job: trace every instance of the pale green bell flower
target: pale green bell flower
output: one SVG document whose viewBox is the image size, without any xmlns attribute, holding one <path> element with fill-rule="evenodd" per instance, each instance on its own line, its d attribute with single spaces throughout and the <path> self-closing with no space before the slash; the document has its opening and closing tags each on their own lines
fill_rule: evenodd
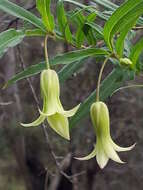
<svg viewBox="0 0 143 190">
<path fill-rule="evenodd" d="M 105 167 L 109 159 L 119 163 L 124 163 L 119 157 L 117 153 L 118 152 L 124 151 L 128 151 L 134 148 L 135 144 L 129 147 L 123 148 L 114 143 L 110 135 L 110 121 L 108 108 L 104 102 L 99 101 L 92 104 L 90 112 L 91 116 L 91 119 L 95 130 L 96 136 L 96 144 L 94 145 L 94 149 L 88 156 L 81 158 L 77 158 L 75 159 L 82 160 L 88 160 L 96 156 L 97 162 L 101 169 Z"/>
<path fill-rule="evenodd" d="M 46 118 L 51 128 L 60 135 L 65 138 L 69 140 L 70 139 L 69 130 L 69 126 L 68 117 L 72 117 L 77 111 L 80 105 L 80 104 L 68 111 L 65 111 L 60 101 L 60 94 L 59 79 L 57 74 L 54 70 L 48 69 L 43 71 L 42 70 L 40 82 L 41 92 L 43 100 L 43 108 L 41 112 L 39 109 L 40 114 L 39 118 L 33 122 L 28 124 L 22 124 L 22 126 L 26 127 L 37 126 L 41 124 Z"/>
</svg>

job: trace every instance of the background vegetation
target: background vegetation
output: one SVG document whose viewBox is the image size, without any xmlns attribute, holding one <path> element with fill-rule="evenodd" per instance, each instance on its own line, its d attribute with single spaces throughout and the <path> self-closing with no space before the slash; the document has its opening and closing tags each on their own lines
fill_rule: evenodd
<svg viewBox="0 0 143 190">
<path fill-rule="evenodd" d="M 71 141 L 67 142 L 58 136 L 48 127 L 50 147 L 47 143 L 43 131 L 41 127 L 26 129 L 20 126 L 19 121 L 29 121 L 37 116 L 38 112 L 35 111 L 36 105 L 30 88 L 26 79 L 24 79 L 4 90 L 0 90 L 0 189 L 11 190 L 43 190 L 45 185 L 45 179 L 47 179 L 48 189 L 53 190 L 76 189 L 91 190 L 116 190 L 120 189 L 129 190 L 142 190 L 143 186 L 143 153 L 142 149 L 143 145 L 143 119 L 142 115 L 143 111 L 143 89 L 133 89 L 123 90 L 108 98 L 107 103 L 110 109 L 111 121 L 111 132 L 116 142 L 124 146 L 127 146 L 137 142 L 135 149 L 130 152 L 121 154 L 122 159 L 128 162 L 123 165 L 119 165 L 110 161 L 108 165 L 104 170 L 100 170 L 95 159 L 86 162 L 81 162 L 73 159 L 73 155 L 85 155 L 90 152 L 95 139 L 89 115 L 79 122 L 75 128 L 71 131 Z M 24 39 L 21 44 L 8 50 L 0 60 L 0 84 L 3 84 L 16 73 L 22 71 L 25 67 L 39 63 L 44 58 L 43 43 L 43 37 L 37 38 L 33 37 Z M 61 98 L 65 107 L 69 108 L 76 104 L 85 100 L 95 88 L 98 75 L 101 65 L 95 63 L 104 61 L 101 59 L 91 58 L 83 61 L 83 65 L 80 69 L 67 79 L 61 88 Z M 75 48 L 60 41 L 58 42 L 51 39 L 48 42 L 49 57 L 51 58 L 60 53 L 67 52 Z M 0 10 L 0 31 L 13 27 L 19 27 L 24 26 L 22 22 L 17 20 L 12 16 L 7 14 Z M 13 0 L 13 2 L 25 8 L 38 15 L 35 5 L 35 1 L 31 0 Z M 29 78 L 38 97 L 40 101 L 39 80 L 39 75 Z M 103 6 L 99 2 L 97 9 L 110 16 L 112 10 Z M 136 37 L 132 39 L 134 44 L 143 35 L 142 30 L 138 30 Z M 60 162 L 61 168 L 68 176 L 63 175 L 55 163 L 55 158 Z M 112 70 L 113 65 L 108 64 L 105 70 L 104 77 Z M 134 83 L 142 83 L 142 75 L 136 77 Z M 55 6 L 56 1 L 52 1 L 52 10 L 55 15 Z M 67 3 L 65 6 L 66 10 L 70 10 L 73 6 Z M 92 1 L 85 0 L 83 3 L 88 5 Z M 97 20 L 100 25 L 104 24 L 102 20 Z M 56 70 L 60 70 L 61 66 L 55 66 Z M 112 1 L 117 4 L 123 3 L 120 1 Z M 98 47 L 102 46 L 102 42 Z M 131 84 L 127 82 L 124 84 Z M 7 102 L 5 105 L 3 102 Z"/>
</svg>

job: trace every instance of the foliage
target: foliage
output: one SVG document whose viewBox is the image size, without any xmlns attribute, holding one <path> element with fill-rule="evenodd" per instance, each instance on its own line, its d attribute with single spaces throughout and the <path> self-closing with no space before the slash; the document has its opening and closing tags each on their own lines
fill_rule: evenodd
<svg viewBox="0 0 143 190">
<path fill-rule="evenodd" d="M 56 15 L 55 19 L 51 11 L 51 0 L 36 0 L 36 6 L 41 16 L 41 19 L 29 11 L 7 0 L 0 0 L 0 9 L 1 10 L 13 16 L 29 23 L 28 27 L 23 25 L 22 29 L 8 29 L 0 34 L 0 56 L 7 51 L 9 47 L 13 47 L 20 43 L 24 38 L 31 37 L 47 36 L 57 41 L 61 40 L 74 48 L 72 51 L 58 55 L 51 59 L 49 62 L 52 67 L 60 64 L 65 66 L 59 71 L 59 76 L 60 82 L 63 82 L 75 72 L 83 66 L 84 60 L 92 56 L 101 58 L 108 57 L 113 65 L 114 69 L 105 79 L 101 85 L 100 92 L 100 99 L 105 100 L 127 80 L 132 80 L 134 75 L 140 74 L 142 71 L 140 60 L 140 55 L 143 48 L 143 39 L 140 39 L 136 44 L 132 44 L 132 38 L 137 33 L 133 30 L 135 26 L 142 27 L 143 19 L 141 16 L 143 13 L 143 0 L 129 0 L 125 2 L 120 6 L 114 4 L 107 0 L 93 0 L 93 6 L 87 6 L 74 0 L 58 0 L 57 3 Z M 19 73 L 15 74 L 12 78 L 8 80 L 4 87 L 6 87 L 26 78 L 33 76 L 43 71 L 46 67 L 45 61 L 44 61 L 35 65 L 32 65 Z M 95 89 L 84 101 L 75 115 L 70 120 L 70 128 L 72 128 L 83 118 L 89 113 L 89 109 L 95 98 L 96 91 Z M 72 10 L 66 11 L 64 7 L 65 3 L 71 4 L 75 7 Z M 102 5 L 106 11 L 102 12 L 98 10 L 96 5 Z M 131 64 L 126 66 L 123 62 L 124 58 L 128 58 Z M 104 22 L 104 27 L 99 24 L 99 20 Z"/>
</svg>

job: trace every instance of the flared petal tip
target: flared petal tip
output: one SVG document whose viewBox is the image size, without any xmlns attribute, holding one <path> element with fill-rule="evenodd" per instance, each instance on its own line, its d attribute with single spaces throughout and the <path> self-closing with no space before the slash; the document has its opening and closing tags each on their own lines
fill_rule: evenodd
<svg viewBox="0 0 143 190">
<path fill-rule="evenodd" d="M 26 127 L 33 127 L 31 126 L 33 125 L 29 124 L 20 123 L 21 126 Z"/>
<path fill-rule="evenodd" d="M 43 116 L 47 117 L 52 115 L 56 113 L 55 112 L 47 113 L 42 112 L 39 108 L 39 112 L 41 116 Z"/>
<path fill-rule="evenodd" d="M 138 143 L 134 143 L 134 144 L 126 148 L 129 149 L 126 151 L 129 151 L 133 149 L 137 144 Z"/>
<path fill-rule="evenodd" d="M 113 142 L 111 142 L 114 149 L 118 152 L 130 151 L 131 150 L 135 147 L 137 143 L 135 143 L 132 145 L 128 147 L 123 147 L 119 146 L 112 141 Z"/>
<path fill-rule="evenodd" d="M 74 114 L 75 116 L 75 114 L 78 110 L 81 104 L 79 104 L 72 109 L 67 111 L 64 111 L 58 112 L 64 115 L 66 117 L 72 117 Z"/>
<path fill-rule="evenodd" d="M 133 149 L 136 145 L 138 143 L 134 143 L 134 144 L 128 147 L 123 148 L 125 147 L 120 147 L 119 153 L 121 151 L 129 151 Z"/>
<path fill-rule="evenodd" d="M 86 161 L 92 158 L 88 158 L 88 156 L 84 156 L 86 157 L 74 157 L 74 159 L 81 161 Z"/>
<path fill-rule="evenodd" d="M 96 148 L 94 147 L 93 151 L 88 155 L 84 157 L 73 157 L 78 160 L 83 161 L 89 160 L 95 157 L 96 155 Z"/>
<path fill-rule="evenodd" d="M 74 157 L 74 159 L 81 161 L 85 161 L 86 159 L 83 157 Z"/>
</svg>

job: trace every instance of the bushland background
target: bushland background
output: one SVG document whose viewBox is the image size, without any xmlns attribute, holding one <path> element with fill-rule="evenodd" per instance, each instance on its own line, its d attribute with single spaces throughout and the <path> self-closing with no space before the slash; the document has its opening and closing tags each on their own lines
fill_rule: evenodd
<svg viewBox="0 0 143 190">
<path fill-rule="evenodd" d="M 111 131 L 113 139 L 119 144 L 123 146 L 127 146 L 137 142 L 137 144 L 134 150 L 120 154 L 121 158 L 128 163 L 120 165 L 112 161 L 110 161 L 104 170 L 100 170 L 95 159 L 88 161 L 81 162 L 73 159 L 73 155 L 85 155 L 91 151 L 95 138 L 89 115 L 80 122 L 71 132 L 71 141 L 67 142 L 58 136 L 48 127 L 50 142 L 52 149 L 55 153 L 59 162 L 61 162 L 62 168 L 68 175 L 74 175 L 72 184 L 62 175 L 58 171 L 50 150 L 47 144 L 41 127 L 26 129 L 20 126 L 20 121 L 27 122 L 32 121 L 37 117 L 38 113 L 35 102 L 26 79 L 4 90 L 0 90 L 0 190 L 44 190 L 45 178 L 48 184 L 47 189 L 54 190 L 75 190 L 79 189 L 86 190 L 136 190 L 143 190 L 143 89 L 131 89 L 120 91 L 111 98 L 108 98 L 107 103 L 110 109 L 111 123 Z M 14 74 L 22 70 L 22 58 L 24 63 L 25 67 L 30 65 L 35 64 L 44 59 L 43 38 L 27 38 L 22 42 L 20 46 L 10 49 L 0 60 L 0 82 L 1 86 L 6 81 Z M 99 71 L 101 64 L 96 64 L 96 59 L 90 58 L 81 69 L 66 81 L 61 87 L 61 99 L 66 109 L 70 108 L 78 103 L 83 101 L 95 88 Z M 66 52 L 73 49 L 65 43 L 49 40 L 48 45 L 48 49 L 50 57 L 62 52 Z M 16 27 L 16 22 L 11 22 L 14 18 L 0 11 L 0 32 L 4 31 L 8 27 Z M 14 0 L 12 1 L 25 8 L 32 7 L 31 11 L 37 15 L 37 11 L 32 5 L 36 2 L 32 0 Z M 39 81 L 39 75 L 30 79 L 38 97 L 40 100 Z M 112 67 L 109 63 L 104 72 L 104 77 L 111 71 Z M 136 77 L 135 83 L 142 83 L 142 77 Z M 56 0 L 52 1 L 53 11 L 55 7 Z M 138 31 L 138 38 L 142 35 L 142 31 Z M 85 5 L 89 3 L 89 0 L 84 0 Z M 3 105 L 3 102 L 9 102 L 9 105 Z M 66 9 L 70 9 L 70 5 L 66 5 Z M 17 26 L 21 26 L 21 22 L 18 22 Z M 122 1 L 113 1 L 119 4 Z M 59 69 L 59 66 L 54 69 Z"/>
</svg>

